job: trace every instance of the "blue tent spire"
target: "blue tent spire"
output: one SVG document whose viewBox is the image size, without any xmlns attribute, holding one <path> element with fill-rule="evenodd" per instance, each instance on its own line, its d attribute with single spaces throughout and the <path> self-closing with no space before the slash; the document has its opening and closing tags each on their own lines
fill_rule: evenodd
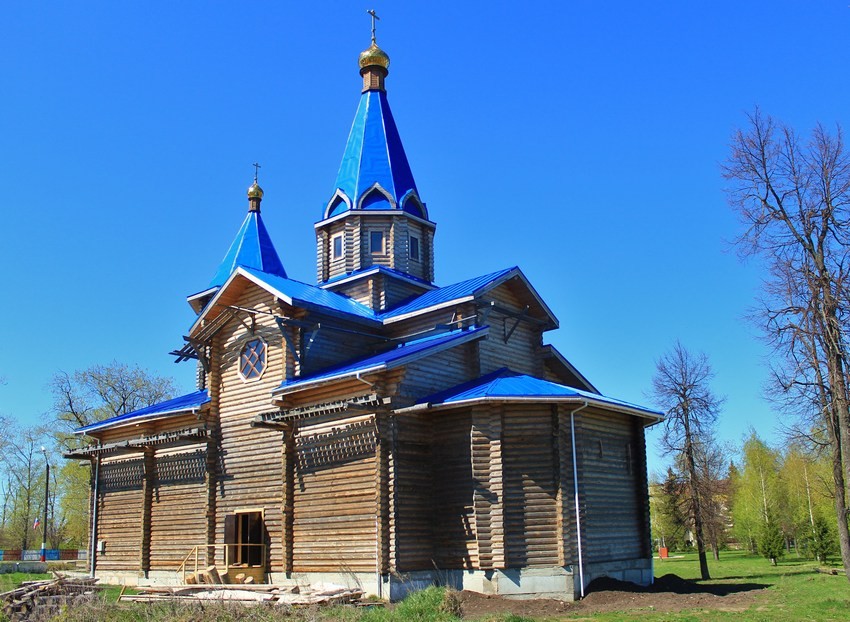
<svg viewBox="0 0 850 622">
<path fill-rule="evenodd" d="M 210 287 L 222 286 L 238 266 L 256 269 L 266 273 L 286 278 L 286 273 L 282 263 L 275 249 L 270 236 L 263 222 L 260 212 L 260 204 L 264 193 L 257 183 L 256 175 L 254 181 L 248 191 L 249 205 L 249 211 L 228 251 L 224 257 L 210 283 Z"/>
<path fill-rule="evenodd" d="M 348 138 L 335 184 L 335 192 L 326 208 L 324 217 L 329 217 L 353 208 L 374 210 L 402 209 L 424 217 L 416 186 L 400 136 L 389 106 L 383 80 L 388 73 L 389 58 L 374 42 L 360 56 L 361 74 L 364 80 L 362 94 Z M 411 195 L 416 200 L 410 201 Z"/>
</svg>

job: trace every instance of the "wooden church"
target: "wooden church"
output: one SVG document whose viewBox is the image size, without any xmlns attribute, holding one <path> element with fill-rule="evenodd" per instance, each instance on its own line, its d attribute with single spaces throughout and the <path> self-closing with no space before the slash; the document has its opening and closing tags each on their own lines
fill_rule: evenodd
<svg viewBox="0 0 850 622">
<path fill-rule="evenodd" d="M 187 299 L 197 315 L 175 356 L 198 363 L 198 391 L 79 429 L 94 442 L 72 456 L 92 460 L 92 571 L 106 580 L 141 584 L 182 582 L 186 574 L 213 564 L 226 581 L 241 575 L 279 584 L 325 582 L 358 585 L 369 593 L 393 599 L 432 583 L 515 597 L 579 598 L 593 578 L 608 576 L 644 584 L 653 580 L 644 429 L 662 418 L 659 412 L 601 395 L 544 337 L 559 321 L 518 267 L 509 267 L 446 286 L 434 284 L 434 222 L 418 190 L 389 107 L 385 86 L 390 60 L 373 42 L 359 57 L 362 92 L 333 190 L 316 225 L 317 285 L 289 279 L 261 216 L 263 192 L 255 179 L 248 191 L 248 213 L 208 286 Z"/>
</svg>

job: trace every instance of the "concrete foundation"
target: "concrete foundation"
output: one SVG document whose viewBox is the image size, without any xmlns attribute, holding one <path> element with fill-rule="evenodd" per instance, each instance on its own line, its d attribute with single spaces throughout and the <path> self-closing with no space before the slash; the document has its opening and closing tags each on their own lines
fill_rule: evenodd
<svg viewBox="0 0 850 622">
<path fill-rule="evenodd" d="M 595 563 L 587 564 L 584 569 L 585 585 L 598 578 L 607 577 L 618 580 L 630 582 L 644 586 L 652 584 L 654 578 L 652 560 L 648 558 Z"/>
<path fill-rule="evenodd" d="M 342 572 L 320 573 L 267 573 L 266 582 L 283 586 L 304 586 L 327 583 L 363 590 L 365 594 L 395 601 L 400 600 L 410 593 L 435 585 L 516 599 L 546 598 L 571 601 L 581 597 L 578 569 L 568 567 L 556 567 L 488 570 L 438 570 L 397 573 L 379 576 L 374 573 Z M 649 586 L 653 579 L 652 559 L 635 559 L 587 564 L 584 570 L 585 587 L 596 578 L 607 577 Z M 136 572 L 97 572 L 102 583 L 134 586 L 177 585 L 182 583 L 182 574 L 169 571 L 152 571 L 145 577 Z"/>
</svg>

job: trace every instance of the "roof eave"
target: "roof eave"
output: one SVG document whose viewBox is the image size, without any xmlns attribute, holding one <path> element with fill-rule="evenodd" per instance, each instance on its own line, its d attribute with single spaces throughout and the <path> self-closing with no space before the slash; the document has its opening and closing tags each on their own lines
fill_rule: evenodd
<svg viewBox="0 0 850 622">
<path fill-rule="evenodd" d="M 140 416 L 110 424 L 106 422 L 101 422 L 75 430 L 73 434 L 86 435 L 90 435 L 91 432 L 100 432 L 106 430 L 138 425 L 141 422 L 148 422 L 171 417 L 183 414 L 195 414 L 205 409 L 209 402 L 200 405 L 188 408 L 182 408 Z"/>
<path fill-rule="evenodd" d="M 278 387 L 272 391 L 272 395 L 284 395 L 349 378 L 361 377 L 365 375 L 397 368 L 418 359 L 427 357 L 468 342 L 472 340 L 486 337 L 490 331 L 485 327 L 464 335 L 460 335 L 455 339 L 435 346 L 425 352 L 415 352 L 386 363 L 383 363 L 362 369 L 349 370 L 330 376 L 317 378 L 313 381 L 306 380 L 302 383 L 295 383 L 291 385 Z"/>
<path fill-rule="evenodd" d="M 314 223 L 314 229 L 320 228 L 351 215 L 359 215 L 366 214 L 378 216 L 402 216 L 413 219 L 416 222 L 435 229 L 437 223 L 417 216 L 400 208 L 388 210 L 375 210 L 350 208 L 345 211 L 332 217 L 326 218 Z"/>
<path fill-rule="evenodd" d="M 484 403 L 525 403 L 534 402 L 575 404 L 578 406 L 586 404 L 638 417 L 650 421 L 647 425 L 653 425 L 664 420 L 664 416 L 657 412 L 617 404 L 582 396 L 484 396 L 448 402 L 420 404 L 397 410 L 396 413 L 414 412 L 422 410 L 445 410 L 454 408 L 471 406 Z"/>
<path fill-rule="evenodd" d="M 475 297 L 474 295 L 470 295 L 450 300 L 427 307 L 396 316 L 385 318 L 382 320 L 384 324 L 388 324 L 415 317 L 419 315 L 464 303 L 474 301 Z"/>
</svg>

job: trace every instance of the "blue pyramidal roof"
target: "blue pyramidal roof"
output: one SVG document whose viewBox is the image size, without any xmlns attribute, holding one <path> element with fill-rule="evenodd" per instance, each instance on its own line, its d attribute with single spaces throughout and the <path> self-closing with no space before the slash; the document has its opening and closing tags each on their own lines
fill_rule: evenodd
<svg viewBox="0 0 850 622">
<path fill-rule="evenodd" d="M 224 284 L 237 267 L 252 268 L 270 274 L 286 278 L 286 272 L 270 238 L 259 211 L 249 211 L 236 236 L 210 283 L 210 287 L 219 287 Z"/>
<path fill-rule="evenodd" d="M 387 99 L 386 92 L 382 90 L 369 90 L 362 94 L 348 139 L 336 181 L 336 188 L 348 198 L 353 206 L 357 207 L 362 195 L 377 184 L 393 198 L 395 206 L 378 194 L 370 195 L 359 207 L 366 209 L 390 209 L 396 206 L 411 210 L 418 216 L 424 215 L 411 202 L 409 209 L 404 200 L 411 191 L 416 192 L 416 185 L 394 120 Z M 329 217 L 348 210 L 348 205 L 341 200 L 330 204 L 325 217 Z"/>
</svg>

